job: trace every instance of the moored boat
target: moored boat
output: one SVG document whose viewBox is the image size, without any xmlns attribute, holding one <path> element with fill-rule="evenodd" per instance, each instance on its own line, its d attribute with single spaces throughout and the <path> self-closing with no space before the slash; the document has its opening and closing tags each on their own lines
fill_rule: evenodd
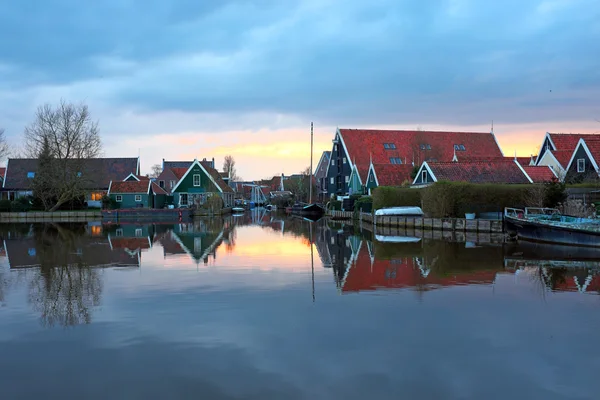
<svg viewBox="0 0 600 400">
<path fill-rule="evenodd" d="M 420 207 L 391 207 L 389 208 L 384 208 L 376 210 L 375 215 L 378 216 L 412 216 L 419 217 L 425 215 Z"/>
<path fill-rule="evenodd" d="M 505 229 L 510 236 L 520 239 L 540 242 L 555 243 L 583 246 L 600 246 L 600 220 L 591 218 L 582 218 L 559 214 L 559 210 L 547 208 L 528 208 L 522 209 L 506 208 L 504 214 Z"/>
</svg>

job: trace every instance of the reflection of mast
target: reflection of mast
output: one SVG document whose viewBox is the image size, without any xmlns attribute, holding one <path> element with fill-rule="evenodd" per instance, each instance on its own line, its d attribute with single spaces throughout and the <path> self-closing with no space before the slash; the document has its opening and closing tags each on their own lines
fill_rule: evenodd
<svg viewBox="0 0 600 400">
<path fill-rule="evenodd" d="M 312 224 L 310 221 L 309 223 L 309 229 L 311 254 L 311 266 L 312 286 L 312 295 L 313 303 L 315 300 L 315 293 L 314 272 L 314 267 L 313 246 Z"/>
</svg>

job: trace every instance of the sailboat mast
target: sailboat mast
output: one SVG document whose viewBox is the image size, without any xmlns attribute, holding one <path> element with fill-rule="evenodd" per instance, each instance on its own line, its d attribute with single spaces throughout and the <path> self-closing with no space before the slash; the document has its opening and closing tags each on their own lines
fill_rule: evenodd
<svg viewBox="0 0 600 400">
<path fill-rule="evenodd" d="M 312 192 L 313 184 L 312 186 L 313 180 L 313 122 L 311 122 L 311 137 L 310 158 L 310 170 L 309 191 L 309 204 L 312 204 Z"/>
</svg>

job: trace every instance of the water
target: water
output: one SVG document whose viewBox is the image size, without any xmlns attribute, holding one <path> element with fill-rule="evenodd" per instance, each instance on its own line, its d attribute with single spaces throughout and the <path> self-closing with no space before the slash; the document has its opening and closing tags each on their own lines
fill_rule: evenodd
<svg viewBox="0 0 600 400">
<path fill-rule="evenodd" d="M 568 248 L 494 244 L 452 243 L 429 238 L 401 244 L 370 240 L 370 233 L 357 234 L 351 227 L 278 218 L 265 214 L 180 224 L 102 226 L 98 224 L 0 225 L 4 246 L 0 264 L 0 399 L 69 398 L 102 399 L 198 398 L 215 399 L 392 399 L 405 398 L 440 399 L 597 399 L 599 389 L 600 349 L 597 345 L 600 326 L 600 258 L 594 251 L 576 252 Z"/>
</svg>

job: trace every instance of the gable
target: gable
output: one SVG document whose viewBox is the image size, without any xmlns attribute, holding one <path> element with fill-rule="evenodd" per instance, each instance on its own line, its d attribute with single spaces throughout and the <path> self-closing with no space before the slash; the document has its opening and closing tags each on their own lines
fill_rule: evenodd
<svg viewBox="0 0 600 400">
<path fill-rule="evenodd" d="M 196 160 L 182 176 L 177 183 L 173 191 L 178 193 L 185 192 L 191 193 L 214 192 L 234 192 L 222 179 L 218 171 L 211 167 L 209 162 L 199 162 Z M 180 169 L 172 168 L 173 172 L 177 175 Z"/>
</svg>

